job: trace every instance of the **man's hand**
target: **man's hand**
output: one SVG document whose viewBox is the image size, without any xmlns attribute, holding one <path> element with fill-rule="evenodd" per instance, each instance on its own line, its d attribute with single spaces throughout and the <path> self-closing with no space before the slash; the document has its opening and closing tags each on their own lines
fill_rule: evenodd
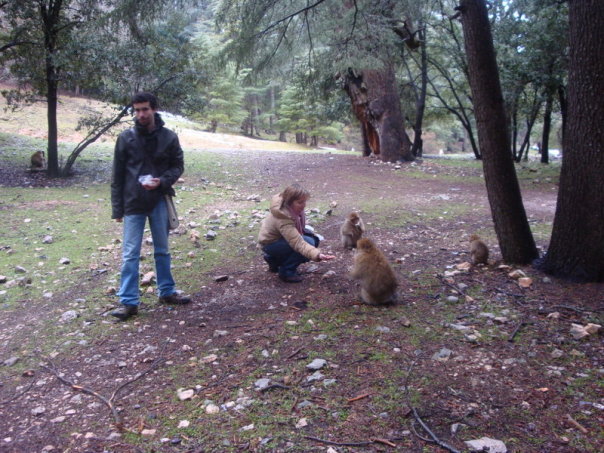
<svg viewBox="0 0 604 453">
<path fill-rule="evenodd" d="M 150 181 L 142 185 L 144 189 L 149 190 L 153 190 L 160 186 L 160 182 L 161 182 L 159 178 L 152 178 Z"/>
</svg>

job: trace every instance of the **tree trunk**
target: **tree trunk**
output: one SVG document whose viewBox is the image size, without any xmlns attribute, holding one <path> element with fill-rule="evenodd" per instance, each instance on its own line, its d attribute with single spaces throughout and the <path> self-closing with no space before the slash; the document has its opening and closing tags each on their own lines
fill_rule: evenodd
<svg viewBox="0 0 604 453">
<path fill-rule="evenodd" d="M 563 139 L 564 150 L 556 212 L 550 245 L 542 267 L 547 273 L 580 281 L 604 282 L 604 104 L 600 95 L 604 92 L 604 28 L 604 3 L 600 0 L 569 0 L 569 41 L 568 116 Z"/>
<path fill-rule="evenodd" d="M 551 90 L 548 90 L 546 97 L 544 115 L 543 124 L 543 128 L 541 144 L 540 148 L 541 158 L 541 163 L 548 164 L 549 162 L 549 137 L 551 129 L 551 121 L 553 105 L 553 94 Z"/>
<path fill-rule="evenodd" d="M 486 6 L 484 0 L 462 0 L 459 8 L 462 14 L 462 21 L 469 71 L 469 78 L 477 124 L 479 143 L 483 160 L 483 168 L 487 192 L 495 228 L 504 261 L 521 264 L 530 262 L 538 256 L 536 246 L 527 219 L 513 162 L 510 158 L 510 146 L 503 99 L 493 43 Z"/>
<path fill-rule="evenodd" d="M 358 76 L 354 71 L 350 70 L 345 79 L 344 87 L 351 100 L 353 112 L 361 124 L 364 144 L 364 156 L 372 153 L 387 162 L 406 161 L 414 160 L 411 150 L 411 142 L 405 131 L 394 71 L 391 66 L 382 70 L 363 70 Z"/>
<path fill-rule="evenodd" d="M 217 120 L 212 120 L 211 119 L 210 124 L 209 132 L 214 133 L 216 133 L 218 123 Z"/>
<path fill-rule="evenodd" d="M 416 103 L 416 118 L 414 126 L 414 137 L 411 152 L 414 157 L 422 157 L 423 153 L 423 148 L 422 129 L 426 100 L 428 74 L 426 44 L 426 35 L 422 28 L 424 24 L 420 23 L 419 40 L 420 44 L 421 64 L 421 86 Z"/>
<path fill-rule="evenodd" d="M 286 137 L 286 133 L 284 131 L 280 131 L 279 134 L 279 141 L 284 142 L 288 141 L 287 140 Z"/>
</svg>

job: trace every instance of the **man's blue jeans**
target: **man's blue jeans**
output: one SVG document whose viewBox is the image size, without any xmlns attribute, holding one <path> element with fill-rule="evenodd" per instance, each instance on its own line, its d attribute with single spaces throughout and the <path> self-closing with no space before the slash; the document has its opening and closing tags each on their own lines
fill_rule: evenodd
<svg viewBox="0 0 604 453">
<path fill-rule="evenodd" d="M 296 275 L 297 267 L 301 264 L 309 261 L 309 259 L 294 250 L 285 239 L 282 238 L 277 241 L 263 247 L 263 249 L 267 262 L 279 268 L 279 275 L 282 277 L 290 277 Z M 305 241 L 314 247 L 318 247 L 318 239 L 311 236 L 303 235 Z"/>
<path fill-rule="evenodd" d="M 168 213 L 163 196 L 150 214 L 143 214 L 125 215 L 123 222 L 123 260 L 121 272 L 121 283 L 118 295 L 122 304 L 127 305 L 139 305 L 139 267 L 141 247 L 146 220 L 148 217 L 153 241 L 157 284 L 160 297 L 167 296 L 175 293 L 175 283 L 171 273 L 171 260 L 168 241 L 169 231 Z"/>
</svg>

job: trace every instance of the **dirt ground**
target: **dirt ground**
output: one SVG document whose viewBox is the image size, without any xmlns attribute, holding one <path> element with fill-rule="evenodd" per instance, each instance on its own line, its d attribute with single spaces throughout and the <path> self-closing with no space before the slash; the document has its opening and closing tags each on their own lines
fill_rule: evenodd
<svg viewBox="0 0 604 453">
<path fill-rule="evenodd" d="M 447 166 L 434 158 L 397 167 L 354 155 L 243 152 L 234 150 L 231 155 L 249 176 L 240 190 L 266 198 L 294 180 L 304 184 L 313 194 L 308 206 L 338 204 L 316 229 L 325 236 L 324 248 L 338 257 L 334 261 L 302 265 L 303 283 L 286 285 L 269 272 L 258 253 L 252 260 L 218 268 L 199 279 L 212 282 L 193 293 L 193 304 L 175 310 L 146 301 L 137 319 L 116 325 L 105 313 L 85 316 L 82 328 L 111 328 L 113 333 L 79 344 L 77 334 L 67 339 L 71 345 L 56 355 L 22 357 L 30 364 L 30 372 L 6 379 L 0 387 L 0 452 L 138 452 L 303 451 L 308 452 L 469 451 L 464 441 L 486 437 L 503 441 L 512 452 L 588 452 L 604 448 L 603 345 L 601 333 L 577 340 L 570 335 L 571 325 L 602 321 L 604 286 L 596 284 L 577 284 L 550 278 L 529 266 L 502 268 L 483 183 L 470 179 L 481 171 Z M 338 247 L 338 226 L 344 214 L 353 209 L 360 210 L 371 237 L 391 261 L 400 282 L 400 303 L 385 308 L 360 305 L 357 285 L 346 276 L 353 254 Z M 35 335 L 37 319 L 64 310 L 82 289 L 74 288 L 60 298 L 25 310 L 0 311 L 0 336 L 8 346 L 8 357 L 21 336 Z M 522 193 L 532 226 L 553 221 L 556 192 L 552 184 L 526 184 Z M 455 267 L 469 260 L 465 238 L 473 232 L 488 232 L 492 260 L 487 267 Z M 207 400 L 224 405 L 244 394 L 253 398 L 256 407 L 235 412 L 225 408 L 213 418 L 207 414 Z M 315 358 L 326 358 L 328 366 L 320 371 L 336 384 L 310 384 L 305 366 Z M 526 289 L 508 273 L 521 268 L 533 281 Z M 175 394 L 179 387 L 195 391 L 185 410 Z M 276 386 L 256 392 L 254 382 L 265 376 Z M 184 413 L 195 429 L 176 429 Z M 422 219 L 426 207 L 444 213 Z M 458 215 L 443 214 L 452 206 L 464 206 Z M 113 423 L 121 419 L 126 430 L 120 434 Z M 217 274 L 230 277 L 225 282 L 212 281 Z M 387 207 L 383 213 L 370 209 L 373 204 Z M 413 221 L 397 222 L 411 214 Z M 312 409 L 299 405 L 306 400 Z"/>
</svg>

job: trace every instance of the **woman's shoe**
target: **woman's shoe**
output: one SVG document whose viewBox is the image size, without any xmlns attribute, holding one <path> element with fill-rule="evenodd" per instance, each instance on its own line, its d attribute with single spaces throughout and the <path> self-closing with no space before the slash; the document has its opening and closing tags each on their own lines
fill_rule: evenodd
<svg viewBox="0 0 604 453">
<path fill-rule="evenodd" d="M 303 280 L 301 276 L 297 274 L 293 274 L 293 275 L 286 276 L 282 275 L 279 275 L 280 280 L 287 283 L 298 283 L 302 281 Z"/>
<path fill-rule="evenodd" d="M 269 272 L 274 273 L 278 272 L 278 266 L 266 255 L 263 256 L 263 257 L 266 263 L 268 264 L 269 268 L 268 267 Z"/>
</svg>

